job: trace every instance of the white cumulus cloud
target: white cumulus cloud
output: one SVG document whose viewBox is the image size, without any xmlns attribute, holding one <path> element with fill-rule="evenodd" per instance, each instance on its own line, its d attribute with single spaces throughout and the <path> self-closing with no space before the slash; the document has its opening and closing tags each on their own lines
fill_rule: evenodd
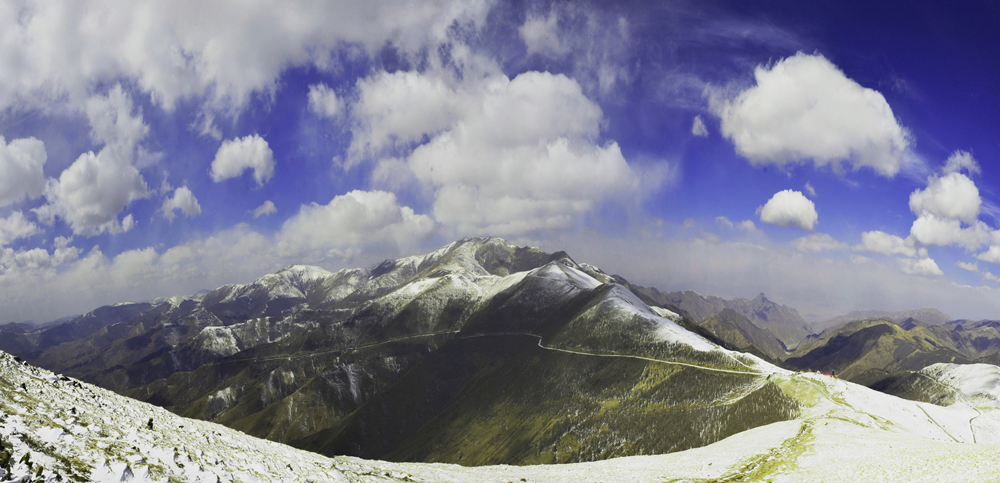
<svg viewBox="0 0 1000 483">
<path fill-rule="evenodd" d="M 756 232 L 757 228 L 755 224 L 752 220 L 745 220 L 735 223 L 725 216 L 717 216 L 715 220 L 716 224 L 721 227 L 732 230 L 732 229 L 736 229 L 750 233 Z"/>
<path fill-rule="evenodd" d="M 0 135 L 0 207 L 9 205 L 20 201 L 26 198 L 32 199 L 41 195 L 45 186 L 43 167 L 47 159 L 47 154 L 43 143 L 35 138 L 12 139 L 9 144 Z"/>
<path fill-rule="evenodd" d="M 862 250 L 889 256 L 894 255 L 902 255 L 908 257 L 913 257 L 917 255 L 917 249 L 908 241 L 900 237 L 880 231 L 876 230 L 862 233 L 862 244 L 854 248 L 857 250 Z"/>
<path fill-rule="evenodd" d="M 848 248 L 847 244 L 836 240 L 831 235 L 823 233 L 814 233 L 809 235 L 792 240 L 791 244 L 797 251 L 805 253 L 818 252 L 826 250 L 838 250 Z"/>
<path fill-rule="evenodd" d="M 431 234 L 435 226 L 434 222 L 426 215 L 415 214 L 411 208 L 399 205 L 393 193 L 378 191 L 355 191 L 334 197 L 327 205 L 312 204 L 303 206 L 297 214 L 285 221 L 277 238 L 279 251 L 284 254 L 300 254 L 305 257 L 319 257 L 342 256 L 353 247 L 383 244 L 406 245 L 422 239 Z"/>
<path fill-rule="evenodd" d="M 758 209 L 758 213 L 762 222 L 784 227 L 796 226 L 808 231 L 812 231 L 817 223 L 818 215 L 813 202 L 804 196 L 801 192 L 792 190 L 785 190 L 775 194 L 770 200 Z"/>
<path fill-rule="evenodd" d="M 1000 245 L 991 245 L 987 250 L 975 256 L 977 259 L 991 263 L 1000 264 Z"/>
<path fill-rule="evenodd" d="M 256 134 L 224 141 L 218 150 L 211 165 L 210 175 L 213 181 L 218 182 L 239 176 L 247 169 L 252 169 L 254 178 L 258 186 L 262 186 L 273 177 L 275 165 L 273 154 L 266 140 Z"/>
<path fill-rule="evenodd" d="M 928 258 L 914 259 L 905 258 L 898 260 L 899 267 L 904 272 L 911 275 L 932 276 L 940 276 L 944 274 L 933 259 Z"/>
<path fill-rule="evenodd" d="M 940 217 L 956 219 L 972 225 L 977 220 L 982 202 L 976 185 L 970 178 L 958 172 L 951 172 L 941 177 L 933 176 L 928 177 L 927 187 L 922 190 L 916 190 L 910 195 L 909 206 L 912 212 L 917 215 L 932 214 Z"/>
<path fill-rule="evenodd" d="M 252 211 L 253 218 L 257 218 L 273 214 L 277 212 L 277 210 L 273 202 L 269 200 L 267 200 Z"/>
<path fill-rule="evenodd" d="M 707 137 L 709 133 L 706 126 L 703 121 L 700 115 L 694 118 L 691 130 L 692 135 L 700 137 Z"/>
<path fill-rule="evenodd" d="M 334 118 L 340 114 L 342 109 L 342 103 L 334 91 L 326 85 L 322 84 L 314 84 L 309 86 L 308 99 L 308 105 L 310 110 L 319 116 L 323 117 Z"/>
<path fill-rule="evenodd" d="M 0 218 L 0 246 L 6 246 L 19 239 L 29 237 L 42 232 L 41 229 L 35 224 L 26 219 L 21 211 L 12 212 L 7 218 Z"/>
<path fill-rule="evenodd" d="M 560 41 L 558 26 L 558 12 L 553 9 L 547 16 L 529 16 L 519 29 L 519 33 L 527 48 L 528 56 L 537 53 L 557 57 L 565 54 L 569 51 L 569 47 Z"/>
<path fill-rule="evenodd" d="M 710 104 L 714 112 L 721 120 L 720 132 L 734 143 L 737 152 L 755 165 L 772 164 L 780 166 L 811 161 L 817 166 L 834 165 L 835 170 L 843 161 L 857 169 L 868 167 L 889 178 L 899 172 L 910 144 L 908 131 L 899 124 L 886 100 L 879 92 L 859 85 L 823 56 L 799 53 L 782 60 L 769 67 L 758 66 L 754 73 L 756 84 L 730 99 L 721 98 L 718 94 L 710 95 Z"/>
<path fill-rule="evenodd" d="M 342 45 L 354 45 L 374 53 L 389 43 L 404 55 L 417 54 L 422 48 L 444 41 L 455 25 L 473 29 L 482 23 L 493 2 L 473 0 L 355 2 L 350 0 L 271 2 L 177 0 L 168 2 L 141 2 L 84 0 L 68 2 L 25 1 L 0 3 L 0 108 L 64 98 L 74 101 L 86 98 L 96 85 L 123 79 L 150 95 L 155 103 L 171 111 L 179 100 L 205 98 L 209 104 L 225 109 L 243 106 L 254 93 L 273 94 L 278 88 L 277 78 L 285 68 L 311 65 L 323 71 L 332 68 L 336 62 L 328 53 Z"/>
<path fill-rule="evenodd" d="M 947 160 L 945 166 L 941 169 L 945 174 L 960 172 L 963 168 L 971 175 L 976 175 L 982 173 L 979 164 L 969 152 L 961 150 L 957 150 L 951 154 Z"/>
<path fill-rule="evenodd" d="M 137 224 L 132 214 L 128 214 L 121 220 L 120 227 L 122 233 L 127 232 L 134 228 Z"/>
<path fill-rule="evenodd" d="M 182 186 L 175 190 L 171 197 L 167 198 L 162 205 L 161 210 L 163 214 L 168 220 L 172 221 L 176 215 L 175 211 L 178 211 L 189 217 L 198 216 L 201 212 L 201 208 L 197 199 L 187 186 Z"/>
<path fill-rule="evenodd" d="M 955 265 L 965 270 L 976 273 L 979 272 L 978 263 L 974 262 L 970 263 L 971 262 L 956 261 Z"/>
<path fill-rule="evenodd" d="M 993 236 L 993 230 L 980 220 L 967 227 L 963 227 L 961 222 L 956 219 L 943 217 L 929 213 L 924 213 L 915 220 L 911 227 L 911 236 L 918 244 L 926 246 L 937 246 L 958 245 L 969 251 L 975 250 L 990 242 Z"/>
<path fill-rule="evenodd" d="M 954 151 L 942 168 L 942 174 L 928 176 L 926 188 L 913 191 L 909 199 L 910 210 L 918 217 L 912 224 L 910 237 L 920 245 L 927 246 L 959 245 L 969 252 L 976 250 L 992 241 L 996 243 L 998 233 L 978 218 L 983 205 L 980 193 L 974 181 L 961 171 L 965 170 L 970 175 L 979 174 L 980 170 L 978 163 L 967 151 Z"/>
<path fill-rule="evenodd" d="M 398 144 L 405 145 L 421 140 L 425 135 L 432 136 L 443 132 L 457 120 L 463 107 L 459 94 L 441 78 L 412 71 L 398 71 L 394 73 L 381 72 L 357 82 L 359 97 L 353 108 L 353 114 L 359 122 L 354 128 L 349 153 L 348 165 L 357 163 L 361 157 L 373 155 Z"/>
<path fill-rule="evenodd" d="M 117 215 L 131 203 L 148 195 L 148 187 L 133 162 L 142 151 L 139 143 L 147 136 L 149 128 L 143 121 L 141 113 L 133 114 L 132 99 L 118 84 L 105 95 L 92 97 L 86 103 L 86 113 L 91 125 L 91 137 L 105 146 L 97 153 L 88 152 L 81 155 L 55 179 L 50 179 L 44 190 L 48 203 L 34 210 L 43 222 L 52 223 L 57 216 L 69 224 L 75 234 L 94 235 L 104 232 L 119 233 L 131 227 L 131 223 L 117 221 Z"/>
<path fill-rule="evenodd" d="M 612 196 L 634 195 L 641 188 L 639 177 L 626 162 L 616 142 L 597 144 L 602 118 L 602 109 L 584 95 L 580 86 L 567 76 L 528 71 L 512 79 L 486 68 L 487 76 L 477 76 L 468 71 L 462 80 L 415 72 L 380 73 L 359 82 L 360 98 L 353 111 L 357 124 L 351 149 L 356 155 L 417 146 L 392 165 L 409 167 L 409 176 L 432 191 L 434 198 L 432 212 L 436 220 L 460 234 L 516 235 L 546 229 L 563 230 L 575 227 L 575 217 L 592 209 L 597 202 Z"/>
</svg>

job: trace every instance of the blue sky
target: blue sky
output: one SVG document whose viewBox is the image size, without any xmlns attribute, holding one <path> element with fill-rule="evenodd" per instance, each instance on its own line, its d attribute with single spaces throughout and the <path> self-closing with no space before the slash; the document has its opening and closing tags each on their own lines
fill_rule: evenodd
<svg viewBox="0 0 1000 483">
<path fill-rule="evenodd" d="M 427 251 L 464 236 L 495 235 L 552 250 L 568 250 L 573 256 L 646 285 L 728 296 L 765 294 L 816 321 L 851 310 L 934 307 L 960 318 L 995 318 L 1000 311 L 1000 215 L 998 186 L 1000 80 L 1000 9 L 985 2 L 958 5 L 930 2 L 414 2 L 400 0 L 369 5 L 347 2 L 303 3 L 189 2 L 8 2 L 0 7 L 0 300 L 4 321 L 48 320 L 124 300 L 147 300 L 243 282 L 293 263 L 310 263 L 332 270 Z"/>
</svg>

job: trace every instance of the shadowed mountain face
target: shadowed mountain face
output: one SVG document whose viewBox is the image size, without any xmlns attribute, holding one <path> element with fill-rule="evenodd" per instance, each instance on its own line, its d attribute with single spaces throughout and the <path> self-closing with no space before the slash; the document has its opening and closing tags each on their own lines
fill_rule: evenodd
<svg viewBox="0 0 1000 483">
<path fill-rule="evenodd" d="M 69 322 L 50 337 L 30 332 L 23 335 L 39 342 L 19 353 L 34 363 L 170 409 L 181 415 L 215 421 L 254 435 L 329 454 L 469 464 L 587 461 L 625 455 L 662 453 L 706 445 L 746 429 L 795 416 L 799 407 L 759 370 L 760 359 L 718 347 L 714 336 L 669 309 L 646 304 L 624 280 L 573 260 L 564 253 L 550 254 L 493 238 L 458 241 L 424 256 L 387 261 L 370 269 L 347 269 L 332 273 L 315 267 L 293 266 L 245 285 L 227 285 L 198 298 L 172 298 L 160 303 L 101 309 Z M 778 343 L 740 314 L 730 311 L 716 319 L 751 344 L 761 344 L 763 354 L 778 352 Z"/>
</svg>

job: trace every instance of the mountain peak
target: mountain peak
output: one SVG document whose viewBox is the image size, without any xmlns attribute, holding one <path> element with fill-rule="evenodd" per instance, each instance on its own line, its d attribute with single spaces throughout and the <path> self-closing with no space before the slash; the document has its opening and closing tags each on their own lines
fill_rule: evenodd
<svg viewBox="0 0 1000 483">
<path fill-rule="evenodd" d="M 479 244 L 500 244 L 508 246 L 515 246 L 505 239 L 499 237 L 491 236 L 481 236 L 479 237 L 464 237 L 457 242 L 460 244 L 470 243 Z"/>
<path fill-rule="evenodd" d="M 300 264 L 293 264 L 281 269 L 276 273 L 280 274 L 284 273 L 289 274 L 318 275 L 322 275 L 326 276 L 331 274 L 331 272 L 316 266 Z"/>
</svg>

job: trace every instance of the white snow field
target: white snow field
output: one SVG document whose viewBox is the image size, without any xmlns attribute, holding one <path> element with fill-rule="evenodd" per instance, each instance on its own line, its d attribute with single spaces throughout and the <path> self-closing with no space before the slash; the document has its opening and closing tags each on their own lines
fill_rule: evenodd
<svg viewBox="0 0 1000 483">
<path fill-rule="evenodd" d="M 1000 411 L 995 406 L 971 407 L 966 403 L 943 407 L 903 400 L 824 375 L 792 373 L 775 368 L 768 378 L 805 406 L 798 419 L 758 427 L 705 447 L 664 455 L 627 457 L 598 462 L 559 465 L 463 467 L 458 465 L 372 461 L 346 457 L 329 458 L 256 438 L 213 423 L 182 418 L 159 408 L 19 362 L 6 353 L 0 353 L 0 437 L 13 446 L 12 468 L 0 480 L 55 481 L 57 473 L 66 481 L 184 481 L 199 482 L 273 481 L 576 482 L 753 481 L 1000 481 Z M 952 385 L 963 387 L 961 367 L 948 372 Z M 21 460 L 29 451 L 31 466 Z"/>
</svg>

